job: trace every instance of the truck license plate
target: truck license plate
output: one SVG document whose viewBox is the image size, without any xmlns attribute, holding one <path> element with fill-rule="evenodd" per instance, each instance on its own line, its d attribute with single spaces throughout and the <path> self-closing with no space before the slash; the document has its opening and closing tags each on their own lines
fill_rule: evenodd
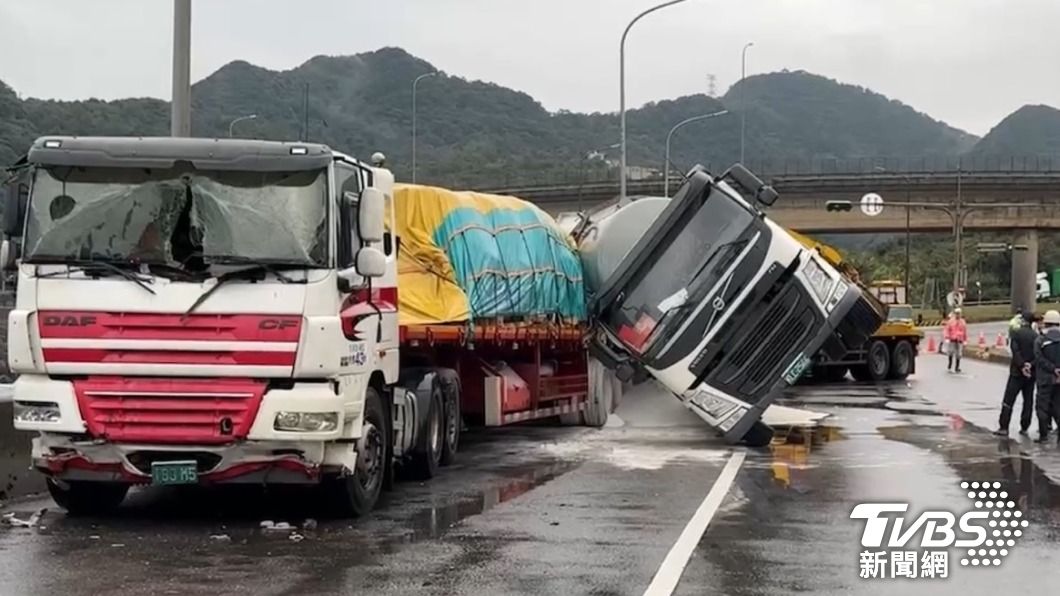
<svg viewBox="0 0 1060 596">
<path fill-rule="evenodd" d="M 783 376 L 784 380 L 789 384 L 794 384 L 802 375 L 808 367 L 811 361 L 811 359 L 803 353 L 801 353 L 788 367 Z"/>
<path fill-rule="evenodd" d="M 154 462 L 151 467 L 152 477 L 152 485 L 194 484 L 198 482 L 197 465 L 195 461 L 168 461 L 166 462 Z"/>
</svg>

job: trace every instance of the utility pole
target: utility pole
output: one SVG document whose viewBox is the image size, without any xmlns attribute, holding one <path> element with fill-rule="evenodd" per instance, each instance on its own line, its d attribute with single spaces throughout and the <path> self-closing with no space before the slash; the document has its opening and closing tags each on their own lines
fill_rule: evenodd
<svg viewBox="0 0 1060 596">
<path fill-rule="evenodd" d="M 171 136 L 178 137 L 191 137 L 190 98 L 191 94 L 190 79 L 191 8 L 191 0 L 174 0 L 174 19 L 171 118 Z"/>
</svg>

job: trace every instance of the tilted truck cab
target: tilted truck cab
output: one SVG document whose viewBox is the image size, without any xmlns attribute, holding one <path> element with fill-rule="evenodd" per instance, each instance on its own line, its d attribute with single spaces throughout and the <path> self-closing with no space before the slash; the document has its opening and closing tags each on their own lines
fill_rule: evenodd
<svg viewBox="0 0 1060 596">
<path fill-rule="evenodd" d="M 674 198 L 641 198 L 603 210 L 584 219 L 576 228 L 596 329 L 592 345 L 603 360 L 619 370 L 642 369 L 667 387 L 687 406 L 730 441 L 759 445 L 769 441 L 773 432 L 759 421 L 766 407 L 802 374 L 819 348 L 831 346 L 837 352 L 859 345 L 877 328 L 883 316 L 825 260 L 805 248 L 736 189 L 767 205 L 777 198 L 775 192 L 739 165 L 715 180 L 703 168 L 694 168 Z M 832 336 L 841 337 L 841 342 L 826 342 Z"/>
</svg>

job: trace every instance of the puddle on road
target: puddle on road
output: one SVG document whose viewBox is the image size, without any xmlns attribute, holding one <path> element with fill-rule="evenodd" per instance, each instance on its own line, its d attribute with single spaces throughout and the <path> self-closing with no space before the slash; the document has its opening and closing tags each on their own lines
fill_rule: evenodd
<svg viewBox="0 0 1060 596">
<path fill-rule="evenodd" d="M 397 537 L 392 541 L 393 545 L 413 543 L 437 538 L 467 518 L 481 514 L 501 504 L 516 498 L 571 471 L 581 465 L 576 462 L 559 462 L 546 466 L 540 467 L 521 473 L 514 477 L 486 489 L 477 495 L 464 497 L 452 502 L 430 507 L 410 516 L 406 524 L 411 531 Z"/>
<path fill-rule="evenodd" d="M 910 425 L 880 428 L 880 432 L 886 439 L 911 445 L 942 456 L 946 464 L 953 469 L 961 479 L 971 480 L 1002 481 L 1010 495 L 1014 496 L 1020 510 L 1046 512 L 1051 516 L 1060 516 L 1060 485 L 1050 479 L 1045 470 L 1032 459 L 1033 454 L 1024 449 L 1022 443 L 1009 439 L 989 440 L 984 437 L 985 431 L 961 424 L 950 428 L 956 432 L 943 439 L 938 436 L 937 429 Z M 1045 457 L 1057 457 L 1056 453 L 1046 453 Z"/>
</svg>

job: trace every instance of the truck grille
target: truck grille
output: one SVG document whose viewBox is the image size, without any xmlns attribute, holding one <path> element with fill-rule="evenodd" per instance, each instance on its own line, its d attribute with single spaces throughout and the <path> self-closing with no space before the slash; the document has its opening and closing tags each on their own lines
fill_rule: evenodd
<svg viewBox="0 0 1060 596">
<path fill-rule="evenodd" d="M 755 402 L 762 391 L 777 381 L 783 372 L 780 368 L 793 360 L 804 347 L 810 335 L 816 328 L 821 316 L 808 294 L 796 283 L 792 283 L 768 304 L 760 304 L 757 308 L 766 310 L 748 331 L 739 335 L 739 340 L 730 350 L 719 352 L 706 372 L 708 382 L 733 395 Z"/>
<path fill-rule="evenodd" d="M 246 438 L 257 412 L 266 387 L 263 381 L 224 378 L 210 379 L 166 379 L 150 378 L 91 377 L 73 382 L 80 411 L 91 436 L 116 442 L 160 444 L 223 444 Z"/>
</svg>

